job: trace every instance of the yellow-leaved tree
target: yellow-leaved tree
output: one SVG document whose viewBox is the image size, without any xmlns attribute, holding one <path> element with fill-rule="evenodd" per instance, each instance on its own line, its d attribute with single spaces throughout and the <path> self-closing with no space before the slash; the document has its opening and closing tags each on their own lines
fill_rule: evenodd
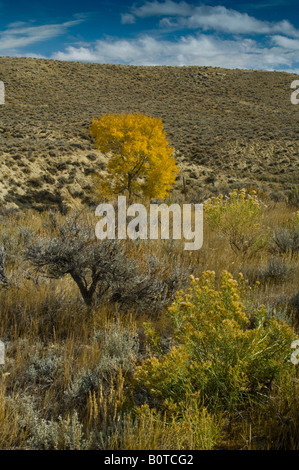
<svg viewBox="0 0 299 470">
<path fill-rule="evenodd" d="M 165 198 L 173 186 L 178 170 L 173 154 L 173 149 L 169 144 L 166 138 L 166 133 L 161 119 L 139 114 L 104 114 L 97 120 L 93 118 L 90 131 L 95 140 L 95 144 L 99 150 L 105 153 L 111 153 L 107 166 L 107 176 L 103 178 L 97 177 L 97 192 L 103 196 L 110 197 L 117 194 L 123 194 L 126 190 L 129 196 L 140 194 L 149 198 Z"/>
</svg>

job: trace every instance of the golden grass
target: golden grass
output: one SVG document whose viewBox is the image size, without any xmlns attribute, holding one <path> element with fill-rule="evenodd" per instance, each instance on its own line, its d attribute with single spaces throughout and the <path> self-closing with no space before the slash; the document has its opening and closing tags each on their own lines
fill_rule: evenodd
<svg viewBox="0 0 299 470">
<path fill-rule="evenodd" d="M 146 408 L 146 397 L 134 396 L 134 371 L 119 370 L 115 375 L 104 380 L 104 387 L 89 390 L 83 402 L 65 401 L 66 394 L 72 384 L 88 371 L 95 371 L 106 352 L 102 342 L 94 339 L 96 332 L 103 332 L 107 339 L 115 327 L 139 339 L 140 349 L 134 360 L 133 368 L 148 356 L 149 351 L 144 343 L 142 324 L 151 318 L 160 334 L 169 339 L 171 335 L 171 324 L 164 310 L 153 319 L 150 311 L 138 315 L 135 311 L 122 312 L 117 306 L 104 301 L 91 307 L 84 305 L 76 285 L 68 276 L 58 280 L 37 277 L 21 255 L 27 240 L 19 236 L 25 226 L 36 235 L 52 233 L 48 215 L 26 210 L 18 216 L 11 214 L 1 220 L 0 237 L 8 247 L 7 267 L 14 284 L 6 289 L 0 289 L 0 338 L 6 343 L 6 362 L 0 371 L 0 448 L 28 448 L 46 445 L 42 431 L 51 436 L 49 447 L 68 448 L 68 435 L 80 440 L 76 448 L 139 449 L 281 448 L 299 448 L 299 425 L 296 420 L 298 412 L 297 385 L 292 378 L 272 392 L 264 407 L 256 409 L 255 405 L 230 416 L 205 413 L 202 409 L 197 410 L 197 418 L 192 421 L 192 409 L 186 410 L 186 416 L 174 416 L 169 420 L 162 410 Z M 299 291 L 299 273 L 298 254 L 272 254 L 268 241 L 259 251 L 247 254 L 234 252 L 225 236 L 204 223 L 204 247 L 196 252 L 185 252 L 181 242 L 147 242 L 136 247 L 133 242 L 128 243 L 128 255 L 141 260 L 144 255 L 153 254 L 170 266 L 179 265 L 196 276 L 207 270 L 215 271 L 217 279 L 225 269 L 237 277 L 241 271 L 246 275 L 265 267 L 273 256 L 295 269 L 286 277 L 275 281 L 266 278 L 254 292 L 252 302 L 266 304 L 267 308 L 283 313 L 297 331 L 297 319 L 287 302 Z M 294 216 L 294 209 L 280 202 L 264 209 L 263 227 L 271 232 L 275 226 L 281 226 Z M 27 278 L 21 274 L 28 271 L 32 274 Z M 62 222 L 65 216 L 58 215 Z"/>
</svg>

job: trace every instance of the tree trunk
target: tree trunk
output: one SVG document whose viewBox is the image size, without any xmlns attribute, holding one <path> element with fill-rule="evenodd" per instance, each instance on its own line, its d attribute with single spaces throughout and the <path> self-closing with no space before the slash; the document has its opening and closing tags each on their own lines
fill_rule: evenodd
<svg viewBox="0 0 299 470">
<path fill-rule="evenodd" d="M 76 283 L 79 289 L 83 299 L 86 305 L 89 306 L 92 304 L 93 291 L 88 290 L 85 285 L 83 281 L 80 276 L 73 273 L 70 273 L 73 279 Z"/>
<path fill-rule="evenodd" d="M 128 188 L 127 186 L 129 198 L 129 204 L 131 201 L 131 197 L 132 195 L 131 190 L 132 176 L 130 172 L 128 174 Z"/>
</svg>

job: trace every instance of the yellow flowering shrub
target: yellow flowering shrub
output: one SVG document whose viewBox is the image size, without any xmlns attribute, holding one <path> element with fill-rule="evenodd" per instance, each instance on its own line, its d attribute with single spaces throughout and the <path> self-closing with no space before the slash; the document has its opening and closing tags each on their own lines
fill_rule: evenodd
<svg viewBox="0 0 299 470">
<path fill-rule="evenodd" d="M 147 360 L 137 369 L 136 382 L 166 406 L 170 402 L 179 404 L 184 402 L 186 395 L 199 395 L 204 406 L 228 409 L 243 404 L 248 400 L 259 401 L 263 395 L 268 393 L 274 381 L 293 366 L 290 361 L 291 351 L 291 343 L 295 337 L 293 330 L 286 324 L 269 315 L 264 306 L 257 308 L 242 300 L 247 292 L 242 277 L 238 282 L 227 272 L 223 272 L 217 288 L 214 272 L 207 271 L 199 278 L 191 277 L 192 285 L 186 293 L 180 291 L 169 311 L 173 326 L 174 344 L 166 354 L 157 354 Z"/>
<path fill-rule="evenodd" d="M 222 237 L 228 238 L 230 244 L 233 249 L 238 252 L 246 253 L 249 249 L 263 247 L 262 228 L 261 224 L 263 216 L 263 210 L 266 205 L 259 200 L 254 191 L 248 192 L 244 189 L 240 190 L 236 189 L 226 197 L 221 194 L 217 197 L 213 197 L 207 200 L 204 204 L 204 215 L 208 224 L 212 229 L 217 230 Z"/>
</svg>

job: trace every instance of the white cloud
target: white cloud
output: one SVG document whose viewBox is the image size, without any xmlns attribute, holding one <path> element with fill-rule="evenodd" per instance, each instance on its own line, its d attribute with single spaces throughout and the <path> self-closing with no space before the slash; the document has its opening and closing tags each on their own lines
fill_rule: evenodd
<svg viewBox="0 0 299 470">
<path fill-rule="evenodd" d="M 160 16 L 168 15 L 171 16 L 189 16 L 193 14 L 194 8 L 193 6 L 184 2 L 180 2 L 178 3 L 171 0 L 167 0 L 162 3 L 156 1 L 150 2 L 145 2 L 145 4 L 139 7 L 132 7 L 132 14 L 138 17 L 145 18 L 143 17 Z"/>
<path fill-rule="evenodd" d="M 206 65 L 233 68 L 265 69 L 272 70 L 281 68 L 290 69 L 295 61 L 299 61 L 299 55 L 296 50 L 286 55 L 283 47 L 265 47 L 253 40 L 247 38 L 243 40 L 225 39 L 216 38 L 209 35 L 201 34 L 197 36 L 180 37 L 177 41 L 160 40 L 147 36 L 140 37 L 136 39 L 124 40 L 109 39 L 96 41 L 92 47 L 69 47 L 64 51 L 57 52 L 51 57 L 58 60 L 87 61 L 99 63 L 107 63 L 139 65 Z"/>
<path fill-rule="evenodd" d="M 209 6 L 189 4 L 183 1 L 177 2 L 170 0 L 160 2 L 156 1 L 148 1 L 139 7 L 132 7 L 130 11 L 122 15 L 122 24 L 131 24 L 142 18 L 153 16 L 159 17 L 160 25 L 166 28 L 150 35 L 142 35 L 129 39 L 108 38 L 90 42 L 74 42 L 69 46 L 53 53 L 50 58 L 59 60 L 138 65 L 206 65 L 233 68 L 298 71 L 299 63 L 299 32 L 286 20 L 275 22 L 261 21 L 247 14 L 228 9 L 222 6 Z M 27 52 L 30 46 L 42 41 L 47 41 L 67 33 L 68 29 L 84 21 L 83 15 L 74 15 L 73 20 L 58 24 L 49 24 L 38 26 L 33 23 L 15 22 L 7 26 L 6 30 L 0 32 L 0 55 L 42 57 L 42 55 Z M 163 39 L 163 33 L 168 32 L 182 30 L 173 40 Z"/>
<path fill-rule="evenodd" d="M 249 16 L 247 13 L 241 13 L 234 10 L 228 10 L 224 7 L 221 6 L 217 7 L 199 7 L 195 13 L 191 16 L 186 18 L 180 18 L 173 20 L 171 26 L 182 28 L 190 28 L 195 29 L 199 28 L 205 31 L 210 30 L 214 30 L 218 32 L 233 34 L 253 35 L 258 34 L 268 34 L 279 33 L 288 34 L 292 36 L 299 37 L 299 32 L 286 20 L 275 23 L 270 23 L 265 21 L 261 21 Z M 161 23 L 163 26 L 163 19 Z"/>
<path fill-rule="evenodd" d="M 271 41 L 275 44 L 279 46 L 285 48 L 283 49 L 298 51 L 298 57 L 299 55 L 299 39 L 293 39 L 283 36 L 279 35 L 275 35 L 271 37 Z"/>
<path fill-rule="evenodd" d="M 15 51 L 19 48 L 25 47 L 32 44 L 48 40 L 66 33 L 69 28 L 82 22 L 84 19 L 79 19 L 70 21 L 59 24 L 50 24 L 37 26 L 22 22 L 13 23 L 9 25 L 6 30 L 0 32 L 0 53 L 6 52 Z"/>
<path fill-rule="evenodd" d="M 188 28 L 193 29 L 200 29 L 204 31 L 211 30 L 232 34 L 283 34 L 299 38 L 299 32 L 288 20 L 284 20 L 277 22 L 262 21 L 250 16 L 246 13 L 241 13 L 235 10 L 227 8 L 223 6 L 209 6 L 205 5 L 197 6 L 188 4 L 184 2 L 175 2 L 171 0 L 167 0 L 164 2 L 147 2 L 143 5 L 139 7 L 133 7 L 130 14 L 140 18 L 155 16 L 161 16 L 163 17 L 159 25 L 167 28 L 184 29 Z"/>
<path fill-rule="evenodd" d="M 121 23 L 124 24 L 131 24 L 135 23 L 136 20 L 135 19 L 134 15 L 130 14 L 122 14 L 121 17 Z"/>
</svg>

